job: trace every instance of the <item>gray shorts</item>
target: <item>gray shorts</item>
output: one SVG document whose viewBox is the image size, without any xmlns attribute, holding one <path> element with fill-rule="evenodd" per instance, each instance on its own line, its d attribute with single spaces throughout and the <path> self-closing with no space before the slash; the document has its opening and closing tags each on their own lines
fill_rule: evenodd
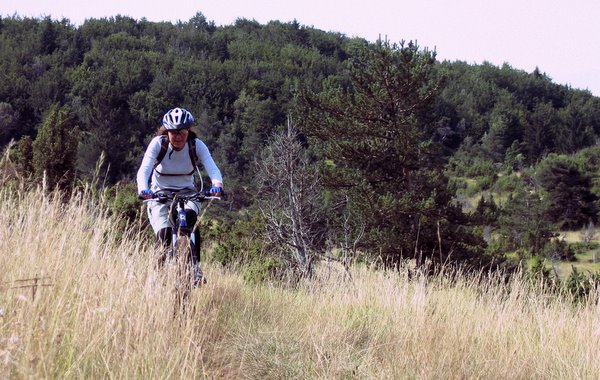
<svg viewBox="0 0 600 380">
<path fill-rule="evenodd" d="M 149 220 L 155 234 L 162 229 L 169 227 L 173 227 L 173 225 L 169 220 L 169 211 L 172 202 L 161 203 L 157 201 L 148 201 L 147 204 L 147 211 Z M 198 216 L 200 212 L 200 203 L 198 202 L 188 201 L 185 206 L 186 211 L 188 209 L 195 211 Z"/>
</svg>

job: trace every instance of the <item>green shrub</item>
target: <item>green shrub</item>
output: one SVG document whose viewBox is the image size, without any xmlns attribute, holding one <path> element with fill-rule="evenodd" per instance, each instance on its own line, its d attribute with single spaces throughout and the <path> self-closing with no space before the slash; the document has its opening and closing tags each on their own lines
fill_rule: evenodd
<svg viewBox="0 0 600 380">
<path fill-rule="evenodd" d="M 226 267 L 239 268 L 245 281 L 254 284 L 282 278 L 287 269 L 286 263 L 271 254 L 274 248 L 269 246 L 264 237 L 265 224 L 261 214 L 254 211 L 237 220 L 231 225 L 219 224 L 217 228 L 213 228 L 210 234 L 215 240 L 216 244 L 210 255 L 209 259 Z"/>
<path fill-rule="evenodd" d="M 496 181 L 495 186 L 495 190 L 499 192 L 506 192 L 510 193 L 523 186 L 521 179 L 515 174 L 510 174 L 512 175 L 507 175 L 499 176 Z"/>
<path fill-rule="evenodd" d="M 210 256 L 211 260 L 227 267 L 246 264 L 266 256 L 265 251 L 265 243 L 263 238 L 264 224 L 262 217 L 257 211 L 239 219 L 230 225 L 222 224 L 218 226 L 218 231 L 213 230 L 211 233 L 216 240 L 216 245 Z"/>
<path fill-rule="evenodd" d="M 481 176 L 476 178 L 476 182 L 477 186 L 480 191 L 490 190 L 495 183 L 497 179 L 497 175 L 495 174 L 491 174 L 489 175 Z"/>
<path fill-rule="evenodd" d="M 592 291 L 597 288 L 600 278 L 600 274 L 596 273 L 590 273 L 588 276 L 580 272 L 572 265 L 572 271 L 568 278 L 565 279 L 562 284 L 563 290 L 568 296 L 573 297 L 573 300 L 577 302 L 581 302 L 585 301 Z"/>
<path fill-rule="evenodd" d="M 544 246 L 543 251 L 544 256 L 549 258 L 553 260 L 566 261 L 576 261 L 575 252 L 572 245 L 563 240 L 555 239 L 550 241 Z"/>
<path fill-rule="evenodd" d="M 134 228 L 140 231 L 146 230 L 150 231 L 149 225 L 145 213 L 145 209 L 137 196 L 137 186 L 133 183 L 128 183 L 124 184 L 119 184 L 106 188 L 102 194 L 105 202 L 109 209 L 110 214 L 116 216 L 119 221 L 119 230 L 124 231 L 129 228 Z M 150 233 L 151 237 L 154 235 Z"/>
<path fill-rule="evenodd" d="M 469 166 L 465 168 L 465 175 L 472 178 L 477 177 L 492 177 L 497 174 L 497 170 L 494 164 L 490 161 L 483 160 L 477 159 Z"/>
<path fill-rule="evenodd" d="M 531 281 L 535 282 L 542 281 L 545 283 L 549 283 L 552 278 L 552 273 L 551 269 L 546 267 L 545 263 L 543 258 L 539 256 L 532 256 L 527 262 L 527 276 Z"/>
<path fill-rule="evenodd" d="M 461 177 L 449 177 L 449 186 L 457 190 L 462 189 L 467 189 L 468 185 L 467 181 L 463 178 Z"/>
<path fill-rule="evenodd" d="M 117 184 L 107 189 L 105 195 L 109 200 L 110 211 L 115 215 L 119 215 L 129 221 L 133 222 L 140 219 L 142 211 L 141 203 L 137 195 L 137 187 L 133 182 L 128 184 Z"/>
<path fill-rule="evenodd" d="M 597 249 L 600 245 L 598 242 L 576 242 L 574 243 L 570 243 L 570 247 L 572 250 L 574 255 L 583 254 L 584 254 L 592 250 Z"/>
<path fill-rule="evenodd" d="M 257 284 L 278 278 L 281 273 L 285 270 L 285 264 L 275 258 L 269 257 L 265 257 L 263 258 L 256 258 L 245 266 L 242 271 L 243 279 L 248 283 Z"/>
</svg>

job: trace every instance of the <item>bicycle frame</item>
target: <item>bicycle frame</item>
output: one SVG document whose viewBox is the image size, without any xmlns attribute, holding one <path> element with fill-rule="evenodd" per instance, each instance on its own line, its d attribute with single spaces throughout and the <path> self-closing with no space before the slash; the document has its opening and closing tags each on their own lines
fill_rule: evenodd
<svg viewBox="0 0 600 380">
<path fill-rule="evenodd" d="M 190 294 L 192 289 L 207 281 L 206 280 L 199 265 L 200 258 L 196 256 L 195 251 L 201 248 L 195 244 L 200 244 L 200 241 L 196 241 L 195 225 L 189 226 L 185 207 L 187 202 L 191 201 L 200 203 L 222 198 L 202 193 L 188 193 L 180 194 L 179 192 L 167 191 L 153 193 L 153 198 L 144 201 L 172 202 L 169 207 L 168 217 L 172 227 L 172 237 L 171 248 L 167 254 L 168 258 L 172 259 L 176 265 L 177 278 L 174 289 L 176 296 L 176 302 L 174 311 L 176 314 L 187 309 Z M 181 246 L 182 237 L 185 242 L 185 246 Z M 198 220 L 203 216 L 199 213 Z"/>
<path fill-rule="evenodd" d="M 196 241 L 196 234 L 193 233 L 196 226 L 189 226 L 185 209 L 187 201 L 194 201 L 200 203 L 217 199 L 218 201 L 222 197 L 211 196 L 207 194 L 201 193 L 181 194 L 177 192 L 167 191 L 155 193 L 153 200 L 161 202 L 171 201 L 169 212 L 169 219 L 173 227 L 172 230 L 171 254 L 180 254 L 178 245 L 181 236 L 186 236 L 189 240 L 189 245 L 185 248 L 189 249 L 191 260 L 191 264 L 197 264 L 198 258 L 192 254 L 194 245 L 201 243 Z M 202 216 L 198 214 L 198 219 Z"/>
<path fill-rule="evenodd" d="M 173 226 L 172 233 L 172 240 L 171 244 L 172 248 L 172 253 L 179 251 L 178 246 L 180 234 L 183 234 L 189 238 L 188 252 L 190 255 L 190 260 L 192 265 L 197 264 L 198 258 L 193 254 L 193 247 L 197 247 L 198 242 L 196 242 L 196 234 L 193 233 L 195 226 L 188 226 L 187 217 L 185 209 L 185 205 L 187 201 L 186 197 L 179 197 L 175 193 L 169 212 L 169 217 Z M 174 211 L 176 211 L 177 218 L 173 221 L 173 216 L 175 215 Z M 178 255 L 181 252 L 177 252 Z"/>
</svg>

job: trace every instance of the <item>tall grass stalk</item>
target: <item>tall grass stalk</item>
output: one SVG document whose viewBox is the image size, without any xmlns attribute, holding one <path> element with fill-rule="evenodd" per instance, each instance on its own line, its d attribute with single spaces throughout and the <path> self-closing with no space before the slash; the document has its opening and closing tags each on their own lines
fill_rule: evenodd
<svg viewBox="0 0 600 380">
<path fill-rule="evenodd" d="M 295 288 L 245 285 L 238 273 L 207 265 L 208 285 L 194 291 L 187 314 L 174 309 L 173 282 L 168 269 L 157 270 L 152 245 L 141 236 L 115 233 L 116 221 L 87 193 L 76 193 L 67 204 L 57 195 L 34 190 L 20 193 L 0 192 L 0 311 L 0 378 L 301 378 L 394 378 L 449 379 L 596 378 L 600 372 L 600 312 L 595 291 L 587 302 L 577 303 L 551 295 L 519 278 L 503 283 L 490 276 L 410 276 L 408 271 L 389 272 L 353 267 L 353 281 L 346 280 L 342 269 L 320 267 L 315 278 Z"/>
</svg>

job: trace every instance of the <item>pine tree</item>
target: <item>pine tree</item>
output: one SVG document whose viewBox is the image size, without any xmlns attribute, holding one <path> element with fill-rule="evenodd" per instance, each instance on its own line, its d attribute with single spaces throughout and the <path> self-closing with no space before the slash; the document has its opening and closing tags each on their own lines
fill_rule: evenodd
<svg viewBox="0 0 600 380">
<path fill-rule="evenodd" d="M 33 144 L 33 166 L 35 177 L 38 181 L 45 181 L 46 188 L 51 189 L 57 187 L 62 190 L 67 190 L 73 185 L 75 178 L 75 174 L 78 143 L 78 130 L 74 115 L 68 106 L 59 107 L 56 103 L 51 108 L 43 123 Z"/>
<path fill-rule="evenodd" d="M 325 159 L 323 183 L 336 192 L 345 205 L 345 210 L 356 231 L 366 227 L 362 247 L 382 259 L 385 264 L 391 266 L 399 264 L 403 258 L 415 258 L 422 263 L 427 257 L 435 262 L 462 261 L 478 262 L 482 241 L 471 234 L 466 226 L 467 218 L 453 202 L 447 179 L 442 170 L 443 163 L 438 148 L 432 140 L 435 130 L 435 121 L 431 119 L 432 103 L 441 84 L 433 80 L 432 70 L 435 63 L 435 54 L 427 51 L 422 52 L 413 43 L 396 45 L 380 41 L 373 45 L 360 45 L 349 62 L 348 78 L 331 78 L 325 81 L 323 91 L 319 94 L 304 93 L 301 98 L 300 120 L 301 130 L 318 144 Z"/>
<path fill-rule="evenodd" d="M 498 227 L 497 232 L 505 246 L 505 250 L 512 251 L 519 249 L 523 249 L 534 254 L 540 254 L 545 246 L 555 234 L 556 226 L 551 223 L 544 217 L 548 207 L 548 197 L 538 189 L 527 185 L 523 182 L 508 198 L 500 216 L 498 219 Z"/>
<path fill-rule="evenodd" d="M 540 166 L 539 175 L 540 181 L 550 196 L 550 204 L 546 215 L 551 221 L 558 224 L 561 229 L 568 229 L 572 230 L 582 228 L 587 222 L 598 223 L 598 196 L 591 191 L 593 185 L 591 177 L 578 169 L 574 162 L 564 156 L 550 155 Z"/>
<path fill-rule="evenodd" d="M 14 154 L 14 158 L 18 168 L 22 176 L 29 177 L 33 174 L 33 168 L 32 164 L 33 156 L 33 142 L 30 136 L 26 135 L 20 138 L 15 148 Z"/>
</svg>

